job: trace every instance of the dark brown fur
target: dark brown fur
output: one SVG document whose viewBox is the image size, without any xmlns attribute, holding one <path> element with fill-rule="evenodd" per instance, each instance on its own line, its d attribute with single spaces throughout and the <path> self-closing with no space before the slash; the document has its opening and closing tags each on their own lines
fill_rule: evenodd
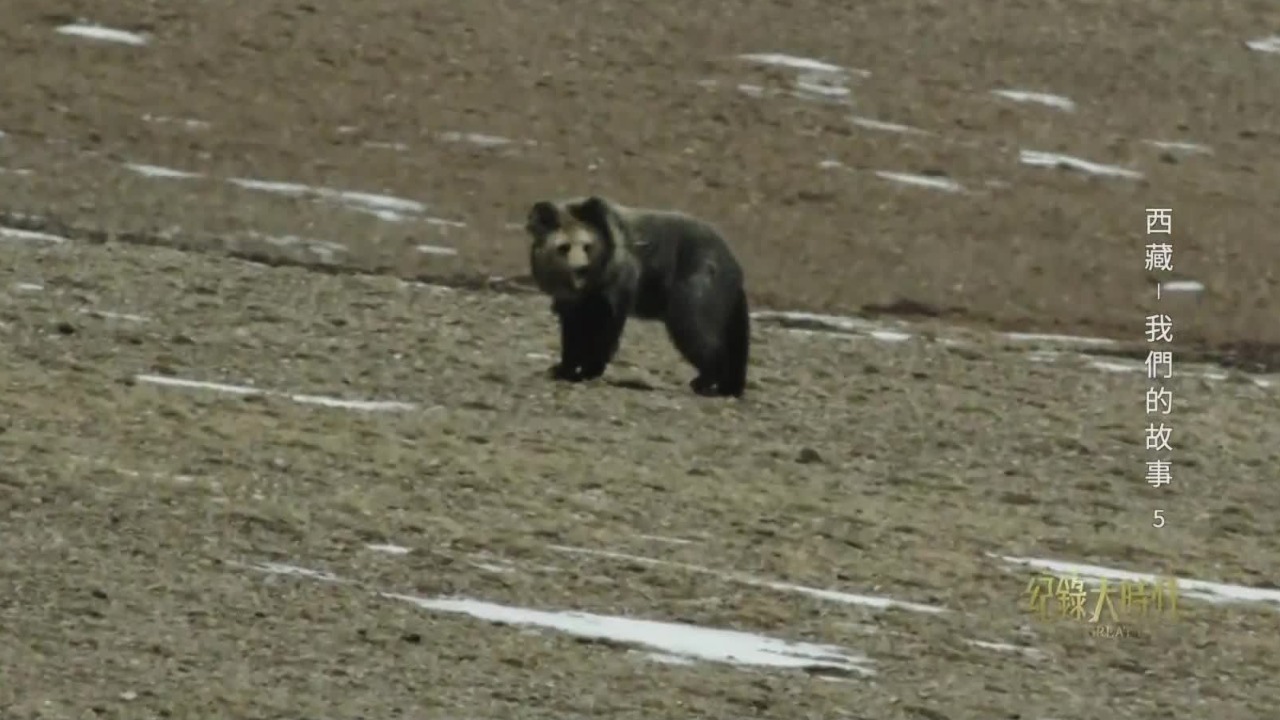
<svg viewBox="0 0 1280 720">
<path fill-rule="evenodd" d="M 561 330 L 561 359 L 551 371 L 558 380 L 577 381 L 600 377 L 616 353 L 628 317 L 663 321 L 674 346 L 700 373 L 689 384 L 697 394 L 741 397 L 745 389 L 749 350 L 749 316 L 742 269 L 727 244 L 711 225 L 681 213 L 631 209 L 594 196 L 585 199 L 559 202 L 541 201 L 531 207 L 526 228 L 532 239 L 530 257 L 532 273 L 540 289 L 551 297 Z"/>
</svg>

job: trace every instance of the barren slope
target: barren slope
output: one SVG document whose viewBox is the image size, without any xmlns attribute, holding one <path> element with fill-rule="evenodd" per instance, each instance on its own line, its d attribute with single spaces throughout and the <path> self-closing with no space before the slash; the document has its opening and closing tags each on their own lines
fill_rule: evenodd
<svg viewBox="0 0 1280 720">
<path fill-rule="evenodd" d="M 1053 558 L 1255 585 L 1273 582 L 1277 504 L 1263 483 L 1279 458 L 1265 441 L 1275 390 L 1246 381 L 1179 380 L 1179 483 L 1158 494 L 1140 482 L 1140 377 L 1069 362 L 1047 363 L 995 342 L 801 333 L 758 322 L 755 385 L 747 402 L 700 400 L 683 387 L 688 375 L 655 327 L 637 325 L 608 381 L 569 388 L 542 379 L 553 337 L 544 303 L 521 297 L 434 289 L 385 278 L 335 277 L 125 244 L 0 242 L 2 467 L 4 627 L 2 706 L 10 717 L 79 717 L 88 707 L 115 717 L 743 717 L 1183 717 L 1258 718 L 1276 702 L 1277 591 L 1253 591 L 1262 604 L 1208 602 L 1205 588 L 1184 581 L 1177 620 L 1156 617 L 1124 641 L 1091 639 L 1080 622 L 1035 620 L 1021 606 L 1030 571 L 996 556 Z M 1160 504 L 1170 523 L 1156 531 L 1149 518 Z M 485 619 L 528 624 L 540 633 L 487 624 Z M 757 635 L 704 635 L 702 626 Z M 642 620 L 698 626 L 635 625 Z"/>
<path fill-rule="evenodd" d="M 377 2 L 355 4 L 228 1 L 179 6 L 130 0 L 106 8 L 86 2 L 10 3 L 14 18 L 0 30 L 0 56 L 12 79 L 0 101 L 1 153 L 53 153 L 31 161 L 32 177 L 3 177 L 7 209 L 93 222 L 137 198 L 103 167 L 84 176 L 83 155 L 223 176 L 275 180 L 396 195 L 425 203 L 424 214 L 466 226 L 411 221 L 350 233 L 288 203 L 291 232 L 343 244 L 356 265 L 369 255 L 406 264 L 404 246 L 425 241 L 454 247 L 469 272 L 522 273 L 521 240 L 503 229 L 536 197 L 599 190 L 636 204 L 684 207 L 719 222 L 743 249 L 757 302 L 847 312 L 912 300 L 942 311 L 1010 326 L 1058 326 L 1134 339 L 1154 302 L 1154 280 L 1142 268 L 1146 207 L 1174 209 L 1175 278 L 1203 283 L 1200 302 L 1175 306 L 1181 340 L 1274 341 L 1276 170 L 1278 56 L 1247 47 L 1270 17 L 1262 2 L 1171 8 L 1157 1 L 944 6 L 923 0 L 837 6 L 815 2 L 602 3 L 510 4 Z M 194 214 L 163 202 L 150 215 L 127 214 L 132 230 L 182 223 L 191 231 L 230 224 L 264 233 L 217 204 Z M 146 45 L 130 45 L 56 34 L 56 26 L 83 17 L 145 35 Z M 991 92 L 1016 89 L 1060 96 L 1019 103 Z M 1026 164 L 1072 161 L 1103 165 L 1080 172 Z M 769 65 L 737 58 L 750 53 L 784 53 Z M 47 176 L 57 187 L 27 193 Z M 906 186 L 879 173 L 907 173 Z"/>
</svg>

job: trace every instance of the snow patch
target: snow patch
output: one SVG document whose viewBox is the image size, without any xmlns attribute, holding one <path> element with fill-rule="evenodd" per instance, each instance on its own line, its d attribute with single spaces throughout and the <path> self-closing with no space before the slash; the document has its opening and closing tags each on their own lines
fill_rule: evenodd
<svg viewBox="0 0 1280 720">
<path fill-rule="evenodd" d="M 888 122 L 880 121 L 869 118 L 857 116 L 849 118 L 854 125 L 862 128 L 903 134 L 909 134 L 926 135 L 931 134 L 926 131 L 906 125 Z"/>
<path fill-rule="evenodd" d="M 1039 104 L 1070 112 L 1076 110 L 1076 104 L 1071 100 L 1062 96 L 1046 93 L 1012 89 L 992 90 L 994 95 L 1018 102 Z"/>
<path fill-rule="evenodd" d="M 785 68 L 797 71 L 791 95 L 802 99 L 849 104 L 850 91 L 847 86 L 851 75 L 867 77 L 871 74 L 864 70 L 846 68 L 821 61 L 778 53 L 739 54 L 738 59 L 753 63 Z M 739 90 L 754 97 L 760 97 L 766 94 L 762 87 L 751 85 L 738 85 Z"/>
<path fill-rule="evenodd" d="M 804 595 L 818 599 L 879 609 L 900 608 L 922 613 L 938 614 L 947 612 L 946 608 L 903 601 L 885 597 L 856 594 L 765 580 L 746 575 L 715 570 L 707 567 L 609 551 L 553 545 L 549 549 L 562 553 L 593 556 L 649 565 L 673 567 L 687 571 L 716 576 L 745 585 Z"/>
<path fill-rule="evenodd" d="M 891 330 L 874 330 L 869 333 L 872 338 L 884 342 L 889 342 L 894 343 L 907 341 L 912 337 L 910 334 Z"/>
<path fill-rule="evenodd" d="M 153 165 L 136 163 L 124 163 L 125 168 L 147 177 L 158 178 L 186 179 L 203 177 L 201 174 L 176 169 Z"/>
<path fill-rule="evenodd" d="M 1175 577 L 1180 598 L 1193 598 L 1217 604 L 1236 603 L 1265 603 L 1280 609 L 1280 589 L 1260 588 Z M 1154 584 L 1160 580 L 1169 578 L 1150 573 L 1137 572 L 1100 566 L 1048 559 L 991 555 L 1012 564 L 1026 566 L 1061 575 L 1078 575 L 1086 583 L 1097 585 L 1103 579 Z"/>
<path fill-rule="evenodd" d="M 1260 52 L 1280 54 L 1280 35 L 1276 35 L 1269 37 L 1246 41 L 1246 45 L 1249 49 Z"/>
<path fill-rule="evenodd" d="M 387 195 L 359 191 L 343 190 L 305 185 L 300 183 L 264 180 L 248 178 L 232 178 L 227 181 L 245 189 L 297 197 L 312 196 L 341 204 L 352 210 L 368 213 L 388 222 L 400 222 L 411 219 L 452 226 L 465 224 L 439 218 L 423 217 L 428 208 L 425 204 L 414 200 Z"/>
<path fill-rule="evenodd" d="M 1068 155 L 1036 151 L 1022 150 L 1020 154 L 1020 162 L 1029 166 L 1056 168 L 1064 167 L 1095 175 L 1128 179 L 1142 179 L 1143 173 L 1122 167 L 1092 162 Z"/>
<path fill-rule="evenodd" d="M 252 231 L 247 234 L 279 248 L 300 247 L 316 255 L 321 262 L 329 264 L 336 263 L 337 255 L 348 252 L 347 246 L 339 243 L 295 236 L 271 236 Z"/>
<path fill-rule="evenodd" d="M 761 310 L 751 313 L 752 318 L 758 320 L 773 321 L 782 324 L 810 327 L 814 329 L 846 332 L 859 332 L 870 333 L 884 328 L 880 324 L 860 318 L 794 311 Z"/>
<path fill-rule="evenodd" d="M 1160 285 L 1162 292 L 1189 293 L 1196 293 L 1204 291 L 1205 287 L 1202 283 L 1192 280 L 1176 280 L 1162 283 Z"/>
<path fill-rule="evenodd" d="M 101 319 L 119 320 L 128 322 L 141 323 L 149 322 L 149 318 L 141 315 L 108 311 L 89 309 L 82 309 L 78 312 L 82 314 Z"/>
<path fill-rule="evenodd" d="M 482 147 L 499 147 L 512 144 L 513 140 L 503 137 L 478 133 L 449 131 L 441 133 L 439 136 L 444 142 L 465 143 L 473 144 Z"/>
<path fill-rule="evenodd" d="M 368 412 L 384 411 L 410 410 L 416 408 L 413 404 L 395 401 L 373 401 L 351 400 L 327 396 L 293 394 L 264 390 L 252 387 L 183 379 L 165 376 L 145 375 L 138 375 L 134 378 L 139 382 L 167 387 L 206 390 L 244 396 L 268 396 L 283 397 L 298 403 Z"/>
<path fill-rule="evenodd" d="M 789 641 L 742 631 L 581 612 L 539 610 L 464 598 L 429 598 L 397 593 L 377 592 L 380 597 L 406 602 L 432 612 L 460 614 L 493 623 L 559 631 L 577 637 L 610 641 L 649 649 L 664 661 L 680 664 L 698 659 L 743 667 L 761 667 L 803 669 L 869 676 L 876 674 L 869 659 L 839 646 Z M 259 563 L 254 565 L 240 565 L 260 572 L 335 583 L 347 582 L 329 573 L 281 563 Z"/>
<path fill-rule="evenodd" d="M 1109 346 L 1117 344 L 1115 340 L 1104 338 L 1055 334 L 1007 332 L 1002 334 L 1006 339 L 1016 341 L 1047 342 L 1071 345 L 1104 346 Z"/>
<path fill-rule="evenodd" d="M 207 129 L 212 125 L 209 122 L 195 119 L 181 118 L 144 114 L 141 118 L 146 122 L 161 124 L 179 124 L 189 129 Z"/>
<path fill-rule="evenodd" d="M 739 59 L 760 64 L 771 65 L 804 71 L 835 74 L 839 74 L 851 72 L 862 77 L 870 77 L 871 73 L 863 69 L 847 68 L 822 61 L 779 53 L 754 53 L 739 55 Z"/>
<path fill-rule="evenodd" d="M 29 242 L 43 242 L 55 244 L 59 244 L 67 242 L 67 238 L 51 234 L 8 227 L 0 227 L 0 239 Z"/>
<path fill-rule="evenodd" d="M 1147 139 L 1143 141 L 1144 143 L 1163 150 L 1176 151 L 1192 154 L 1212 154 L 1213 150 L 1209 147 L 1201 144 L 1181 141 L 1164 141 Z"/>
<path fill-rule="evenodd" d="M 429 255 L 444 256 L 456 256 L 458 253 L 456 249 L 437 245 L 422 244 L 416 246 L 416 250 L 420 253 Z"/>
<path fill-rule="evenodd" d="M 874 675 L 870 660 L 838 646 L 788 641 L 742 631 L 712 628 L 682 623 L 663 622 L 582 612 L 544 611 L 469 599 L 433 599 L 393 593 L 380 593 L 384 597 L 405 601 L 430 611 L 461 614 L 494 623 L 545 628 L 588 639 L 598 639 L 652 648 L 668 659 L 674 657 L 743 666 L 823 670 L 830 670 L 867 676 Z"/>
<path fill-rule="evenodd" d="M 965 643 L 972 646 L 995 651 L 1016 653 L 1025 655 L 1029 657 L 1044 657 L 1045 653 L 1039 649 L 1003 643 L 966 639 Z"/>
<path fill-rule="evenodd" d="M 142 46 L 148 44 L 147 36 L 131 32 L 97 25 L 83 24 L 68 24 L 56 28 L 56 32 L 66 35 L 107 42 L 137 46 Z"/>
<path fill-rule="evenodd" d="M 905 184 L 956 193 L 964 191 L 963 186 L 953 180 L 943 177 L 885 171 L 876 171 L 875 174 L 880 178 Z"/>
</svg>

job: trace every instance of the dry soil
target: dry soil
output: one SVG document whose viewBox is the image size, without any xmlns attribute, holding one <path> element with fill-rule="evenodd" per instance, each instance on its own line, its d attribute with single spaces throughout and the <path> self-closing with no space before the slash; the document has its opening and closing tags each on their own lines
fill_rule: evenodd
<svg viewBox="0 0 1280 720">
<path fill-rule="evenodd" d="M 1080 621 L 1036 619 L 1021 605 L 1031 572 L 1000 557 L 1046 557 L 1269 589 L 1277 581 L 1276 383 L 1241 372 L 1275 369 L 1277 86 L 1280 56 L 1247 48 L 1275 16 L 1266 4 L 1095 3 L 767 2 L 526 3 L 50 2 L 13 1 L 0 28 L 0 338 L 0 714 L 7 718 L 826 718 L 1025 719 L 1268 717 L 1280 699 L 1277 602 L 1206 602 L 1185 582 L 1177 616 L 1132 625 L 1132 638 L 1094 639 Z M 717 222 L 741 251 L 755 307 L 860 314 L 880 323 L 756 320 L 752 385 L 744 402 L 700 400 L 660 328 L 636 324 L 605 380 L 573 387 L 546 380 L 556 334 L 545 302 L 520 288 L 526 243 L 517 226 L 532 200 L 592 191 L 637 205 L 684 208 Z M 1169 312 L 1175 323 L 1174 484 L 1157 489 L 1143 483 L 1144 375 L 1113 355 L 1142 357 L 1144 315 Z M 473 617 L 436 599 L 469 598 L 508 606 L 682 623 L 683 655 L 646 625 L 630 640 L 596 640 Z M 777 667 L 690 659 L 720 644 L 691 625 L 824 645 L 840 667 Z M 1174 273 L 1143 270 L 1146 207 L 1173 209 Z M 1131 178 L 1019 163 L 1022 151 L 1054 152 L 1129 169 Z M 996 328 L 1065 332 L 1116 339 L 1083 355 L 1050 340 L 1011 340 Z M 145 35 L 140 46 L 57 33 L 79 19 Z M 822 72 L 742 60 L 742 53 L 785 53 L 839 66 Z M 1071 109 L 999 98 L 1000 88 L 1069 97 Z M 1198 280 L 1203 292 L 1154 294 L 1156 279 Z M 891 180 L 884 171 L 958 183 L 959 192 Z"/>
</svg>

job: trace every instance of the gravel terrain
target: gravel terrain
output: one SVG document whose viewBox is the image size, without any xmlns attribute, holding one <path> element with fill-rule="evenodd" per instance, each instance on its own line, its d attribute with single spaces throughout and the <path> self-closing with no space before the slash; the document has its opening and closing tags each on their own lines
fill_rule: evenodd
<svg viewBox="0 0 1280 720">
<path fill-rule="evenodd" d="M 672 719 L 770 717 L 940 720 L 1267 717 L 1280 699 L 1279 501 L 1273 492 L 1280 336 L 1275 325 L 1278 54 L 1262 39 L 1271 14 L 1263 3 L 1170 8 L 1157 3 L 955 6 L 926 2 L 585 3 L 221 2 L 177 5 L 130 0 L 114 3 L 12 1 L 0 36 L 0 412 L 0 716 L 7 718 Z M 719 224 L 743 256 L 756 315 L 750 388 L 742 402 L 698 398 L 660 326 L 633 323 L 606 377 L 577 386 L 547 380 L 557 340 L 547 301 L 528 291 L 521 220 L 531 200 L 593 191 L 636 205 L 685 208 Z M 1095 601 L 1098 583 L 1179 577 L 1176 614 L 1125 615 L 1104 638 L 1085 620 L 1034 616 L 1025 594 L 1038 572 L 1069 580 L 1075 571 Z M 1164 418 L 1144 414 L 1144 315 L 1174 317 L 1174 411 Z M 1144 427 L 1160 420 L 1173 428 L 1173 484 L 1155 489 L 1144 482 Z M 1144 271 L 1146 208 L 1173 209 L 1174 272 Z"/>
</svg>

